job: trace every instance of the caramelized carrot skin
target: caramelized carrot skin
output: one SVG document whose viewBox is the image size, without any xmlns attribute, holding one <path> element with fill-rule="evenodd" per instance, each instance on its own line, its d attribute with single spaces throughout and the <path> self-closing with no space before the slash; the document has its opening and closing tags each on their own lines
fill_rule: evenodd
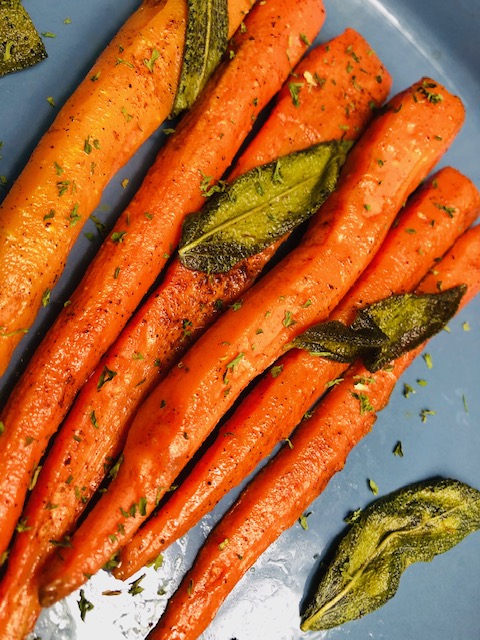
<svg viewBox="0 0 480 640">
<path fill-rule="evenodd" d="M 194 640 L 206 629 L 222 603 L 238 581 L 268 547 L 285 530 L 294 524 L 312 501 L 319 495 L 333 475 L 342 469 L 349 453 L 358 441 L 371 430 L 378 412 L 385 407 L 398 379 L 423 348 L 419 347 L 394 361 L 392 370 L 382 370 L 372 375 L 361 365 L 353 365 L 340 385 L 331 390 L 309 420 L 304 421 L 292 436 L 292 448 L 286 446 L 258 474 L 208 537 L 193 566 L 168 604 L 165 612 L 158 625 L 148 636 L 149 640 Z M 418 287 L 418 291 L 433 293 L 437 291 L 439 280 L 446 289 L 464 283 L 469 287 L 462 301 L 462 307 L 480 291 L 480 227 L 476 226 L 466 232 L 455 244 L 435 270 L 439 273 L 428 275 Z M 374 410 L 361 413 L 355 386 L 360 378 L 374 380 L 368 384 L 368 399 Z"/>
<path fill-rule="evenodd" d="M 295 249 L 248 292 L 240 309 L 227 312 L 201 337 L 140 407 L 129 431 L 122 464 L 116 478 L 75 534 L 72 549 L 67 549 L 45 569 L 40 596 L 45 606 L 65 596 L 85 581 L 85 574 L 95 573 L 112 554 L 125 544 L 146 518 L 215 425 L 250 381 L 272 363 L 292 337 L 313 321 L 326 317 L 373 257 L 401 205 L 446 149 L 463 122 L 464 110 L 461 101 L 435 82 L 423 79 L 393 99 L 383 114 L 376 119 L 349 155 L 336 191 L 312 222 L 300 246 Z M 425 82 L 442 94 L 442 101 L 433 102 L 424 95 Z M 141 502 L 143 510 L 128 518 L 121 514 Z M 120 525 L 125 534 L 113 541 L 111 536 Z"/>
<path fill-rule="evenodd" d="M 174 99 L 182 60 L 186 19 L 186 3 L 182 0 L 169 0 L 164 3 L 145 0 L 103 52 L 87 76 L 61 110 L 50 128 L 40 141 L 22 173 L 7 196 L 0 210 L 0 259 L 2 266 L 2 285 L 0 289 L 0 376 L 4 373 L 14 349 L 35 318 L 43 293 L 53 287 L 64 268 L 67 256 L 83 225 L 98 204 L 104 188 L 114 174 L 169 115 Z M 232 0 L 229 4 L 231 35 L 252 3 L 245 0 Z M 151 72 L 144 63 L 145 59 L 150 60 L 154 48 L 161 52 Z"/>
<path fill-rule="evenodd" d="M 76 393 L 88 377 L 111 342 L 115 339 L 167 260 L 177 241 L 183 215 L 203 205 L 204 197 L 200 187 L 203 174 L 218 179 L 230 163 L 260 110 L 272 97 L 290 70 L 289 58 L 276 55 L 279 45 L 289 46 L 292 60 L 297 60 L 307 47 L 300 36 L 307 23 L 307 35 L 313 39 L 324 20 L 322 5 L 312 0 L 281 0 L 256 7 L 256 40 L 247 32 L 239 33 L 233 45 L 237 55 L 219 69 L 193 109 L 186 116 L 160 153 L 139 191 L 103 245 L 71 299 L 71 304 L 63 310 L 36 352 L 10 398 L 1 419 L 5 425 L 5 434 L 0 443 L 0 465 L 7 471 L 0 481 L 0 554 L 6 549 L 20 512 L 29 481 L 50 439 L 71 405 Z M 280 42 L 259 55 L 257 41 L 271 41 L 279 38 Z M 256 101 L 252 96 L 245 69 L 252 74 Z M 278 32 L 270 26 L 277 20 L 284 28 Z M 299 15 L 306 21 L 301 28 Z"/>
<path fill-rule="evenodd" d="M 269 454 L 277 443 L 287 438 L 329 382 L 340 377 L 348 365 L 313 357 L 301 350 L 292 350 L 277 361 L 276 368 L 267 373 L 221 428 L 215 441 L 158 513 L 151 517 L 120 553 L 120 566 L 114 569 L 115 576 L 125 580 L 190 529 L 233 487 L 242 482 L 261 460 Z M 350 323 L 359 307 L 397 293 L 409 292 L 420 279 L 448 249 L 458 236 L 474 222 L 480 212 L 480 194 L 473 183 L 455 169 L 447 167 L 435 174 L 412 197 L 384 241 L 381 248 L 360 278 L 333 312 L 330 318 Z"/>
</svg>

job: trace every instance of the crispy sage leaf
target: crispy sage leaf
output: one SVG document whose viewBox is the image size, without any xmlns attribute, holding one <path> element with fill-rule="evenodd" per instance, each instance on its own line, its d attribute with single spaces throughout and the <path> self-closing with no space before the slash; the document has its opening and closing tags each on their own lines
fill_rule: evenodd
<svg viewBox="0 0 480 640">
<path fill-rule="evenodd" d="M 272 162 L 247 172 L 208 199 L 201 211 L 187 215 L 183 225 L 179 253 L 180 262 L 188 268 L 206 272 L 227 272 L 240 260 L 256 254 L 303 222 L 315 213 L 335 187 L 341 167 L 352 143 L 333 141 L 312 146 L 305 150 L 292 153 Z"/>
<path fill-rule="evenodd" d="M 374 502 L 363 511 L 342 539 L 330 564 L 321 578 L 312 601 L 302 617 L 301 627 L 303 631 L 328 629 L 361 617 L 379 608 L 396 593 L 403 570 L 413 563 L 430 561 L 437 555 L 447 551 L 480 527 L 480 491 L 454 479 L 440 479 L 409 486 Z"/>
<path fill-rule="evenodd" d="M 188 109 L 194 102 L 226 50 L 228 42 L 228 0 L 188 0 L 188 16 L 182 65 L 179 83 L 173 107 L 172 115 L 177 115 L 182 111 Z"/>
<path fill-rule="evenodd" d="M 388 337 L 372 322 L 369 326 L 353 328 L 338 321 L 334 320 L 317 324 L 310 328 L 294 339 L 293 343 L 295 347 L 307 350 L 313 355 L 320 356 L 339 362 L 351 363 L 359 357 L 366 356 L 369 350 L 383 346 L 388 341 Z"/>
<path fill-rule="evenodd" d="M 47 57 L 44 44 L 31 19 L 19 0 L 0 0 L 0 76 L 32 66 Z"/>
<path fill-rule="evenodd" d="M 340 362 L 352 362 L 360 357 L 368 370 L 374 372 L 382 368 L 390 361 L 415 348 L 440 331 L 455 314 L 466 288 L 463 284 L 450 289 L 433 294 L 407 294 L 393 295 L 360 309 L 354 322 L 348 327 L 337 321 L 331 321 L 315 325 L 294 339 L 292 345 Z"/>
</svg>

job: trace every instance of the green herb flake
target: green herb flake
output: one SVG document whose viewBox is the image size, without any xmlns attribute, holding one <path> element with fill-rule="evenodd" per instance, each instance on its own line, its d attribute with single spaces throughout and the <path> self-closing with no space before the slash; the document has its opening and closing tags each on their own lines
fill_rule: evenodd
<svg viewBox="0 0 480 640">
<path fill-rule="evenodd" d="M 284 318 L 282 322 L 283 326 L 287 328 L 292 326 L 296 324 L 296 320 L 294 319 L 292 314 L 290 311 L 286 310 L 284 316 Z"/>
<path fill-rule="evenodd" d="M 93 426 L 95 429 L 99 429 L 99 427 L 97 419 L 94 411 L 93 409 L 90 413 L 90 421 Z"/>
<path fill-rule="evenodd" d="M 86 597 L 83 589 L 80 589 L 79 596 L 80 594 L 80 598 L 77 603 L 80 611 L 80 616 L 83 622 L 84 621 L 88 612 L 94 609 L 94 605 L 89 601 L 88 601 Z"/>
<path fill-rule="evenodd" d="M 308 525 L 307 519 L 311 513 L 312 512 L 306 512 L 300 516 L 298 520 L 300 525 L 304 530 L 308 530 L 309 526 Z"/>
<path fill-rule="evenodd" d="M 224 384 L 228 384 L 229 382 L 227 375 L 229 371 L 233 372 L 235 368 L 244 357 L 246 355 L 242 352 L 240 352 L 235 358 L 226 365 L 226 371 L 223 378 Z"/>
<path fill-rule="evenodd" d="M 432 369 L 433 367 L 433 363 L 431 355 L 428 353 L 426 353 L 422 356 L 427 367 L 427 368 Z"/>
<path fill-rule="evenodd" d="M 50 302 L 51 298 L 51 291 L 48 287 L 43 293 L 41 299 L 41 303 L 43 307 L 47 307 Z"/>
<path fill-rule="evenodd" d="M 110 237 L 113 243 L 117 244 L 122 243 L 123 243 L 124 239 L 124 238 L 128 232 L 126 231 L 117 231 L 112 233 Z"/>
<path fill-rule="evenodd" d="M 393 449 L 393 453 L 394 455 L 399 457 L 403 457 L 404 453 L 403 454 L 403 449 L 401 441 L 397 441 Z"/>
<path fill-rule="evenodd" d="M 160 55 L 159 49 L 155 48 L 152 51 L 151 57 L 148 59 L 144 59 L 144 63 L 148 70 L 152 73 L 153 73 L 154 69 L 155 62 L 156 62 Z"/>
<path fill-rule="evenodd" d="M 422 409 L 420 412 L 420 416 L 422 423 L 425 423 L 427 421 L 427 417 L 430 416 L 436 415 L 436 411 L 429 409 Z"/>
<path fill-rule="evenodd" d="M 276 378 L 282 373 L 283 369 L 283 365 L 275 365 L 277 366 L 273 366 L 270 371 L 272 378 Z"/>
<path fill-rule="evenodd" d="M 104 385 L 106 383 L 112 380 L 117 374 L 117 372 L 109 369 L 106 365 L 104 365 L 97 384 L 97 390 L 100 390 Z"/>
<path fill-rule="evenodd" d="M 375 410 L 373 406 L 370 402 L 368 395 L 362 392 L 351 392 L 351 394 L 355 399 L 359 401 L 360 407 L 360 415 L 364 415 L 365 413 L 372 412 Z"/>
<path fill-rule="evenodd" d="M 368 485 L 370 490 L 374 495 L 378 495 L 379 491 L 379 489 L 377 485 L 373 479 L 369 479 L 368 481 Z"/>
<path fill-rule="evenodd" d="M 298 108 L 300 105 L 300 93 L 304 85 L 304 82 L 289 82 L 288 87 L 292 101 L 293 105 Z"/>
<path fill-rule="evenodd" d="M 411 395 L 416 393 L 416 391 L 412 386 L 407 383 L 405 383 L 403 389 L 403 393 L 404 397 L 408 398 Z"/>
<path fill-rule="evenodd" d="M 144 579 L 146 574 L 142 574 L 139 578 L 134 581 L 129 585 L 128 594 L 132 595 L 133 596 L 138 595 L 144 591 L 144 588 L 140 586 L 140 582 Z"/>
</svg>

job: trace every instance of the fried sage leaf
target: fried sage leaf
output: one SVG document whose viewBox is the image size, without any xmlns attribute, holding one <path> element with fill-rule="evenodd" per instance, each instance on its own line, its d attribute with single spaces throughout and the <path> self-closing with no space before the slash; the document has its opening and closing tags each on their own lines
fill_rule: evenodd
<svg viewBox="0 0 480 640">
<path fill-rule="evenodd" d="M 205 85 L 212 72 L 219 63 L 228 45 L 228 0 L 188 0 L 188 15 L 181 73 L 178 87 L 173 107 L 173 115 L 177 115 L 191 106 Z"/>
<path fill-rule="evenodd" d="M 47 57 L 44 44 L 31 19 L 19 0 L 0 0 L 0 76 L 32 66 Z"/>
<path fill-rule="evenodd" d="M 188 215 L 184 221 L 179 252 L 180 261 L 188 268 L 206 272 L 227 272 L 240 260 L 256 254 L 303 222 L 315 213 L 335 187 L 341 167 L 352 143 L 333 141 L 312 146 L 305 150 L 289 154 L 275 161 L 247 172 L 208 199 L 201 211 Z"/>
<path fill-rule="evenodd" d="M 354 321 L 349 327 L 337 321 L 331 321 L 315 325 L 294 339 L 292 346 L 307 350 L 316 355 L 320 355 L 337 361 L 350 363 L 359 358 L 363 361 L 367 369 L 372 372 L 379 370 L 392 360 L 415 348 L 440 331 L 455 314 L 466 289 L 464 284 L 435 294 L 407 294 L 393 295 L 360 309 Z"/>
<path fill-rule="evenodd" d="M 403 570 L 413 563 L 431 561 L 436 555 L 446 552 L 470 534 L 480 528 L 480 491 L 454 479 L 440 479 L 409 486 L 376 501 L 363 511 L 340 542 L 332 561 L 321 578 L 313 599 L 302 617 L 301 627 L 303 631 L 328 629 L 361 617 L 379 608 L 396 593 Z"/>
<path fill-rule="evenodd" d="M 358 327 L 348 326 L 339 321 L 332 320 L 315 325 L 296 337 L 293 342 L 293 346 L 307 350 L 313 355 L 320 356 L 339 362 L 350 363 L 361 357 L 366 356 L 371 349 L 377 349 L 388 343 L 388 337 L 372 322 L 367 326 Z"/>
<path fill-rule="evenodd" d="M 366 367 L 373 372 L 380 369 L 393 359 L 397 358 L 404 353 L 415 348 L 444 328 L 447 323 L 456 314 L 460 302 L 466 290 L 466 286 L 462 285 L 434 294 L 405 294 L 391 297 L 373 304 L 360 311 L 358 321 L 363 323 L 372 321 L 384 333 L 388 336 L 389 341 L 363 358 Z"/>
</svg>

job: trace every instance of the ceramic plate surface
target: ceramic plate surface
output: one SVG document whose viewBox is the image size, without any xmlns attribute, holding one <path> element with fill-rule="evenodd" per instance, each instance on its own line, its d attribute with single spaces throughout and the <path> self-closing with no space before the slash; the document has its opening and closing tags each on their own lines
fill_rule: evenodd
<svg viewBox="0 0 480 640">
<path fill-rule="evenodd" d="M 381 413 L 373 431 L 353 450 L 343 471 L 334 477 L 325 491 L 312 505 L 307 532 L 297 525 L 285 532 L 239 583 L 202 639 L 206 640 L 296 640 L 307 636 L 299 631 L 299 612 L 306 590 L 331 542 L 345 529 L 344 516 L 374 499 L 367 482 L 373 478 L 382 495 L 410 483 L 435 476 L 454 477 L 480 489 L 480 302 L 478 298 L 450 323 L 450 331 L 439 333 L 427 347 L 433 363 L 432 369 L 419 357 L 397 386 L 388 408 Z M 430 0 L 325 0 L 327 20 L 317 42 L 328 40 L 350 26 L 363 33 L 393 76 L 395 93 L 425 75 L 433 77 L 461 96 L 467 109 L 467 122 L 441 164 L 451 164 L 470 177 L 480 187 L 478 148 L 480 140 L 480 73 L 478 69 L 478 32 L 480 28 L 480 6 L 476 0 L 441 2 Z M 24 1 L 39 31 L 56 35 L 45 39 L 49 59 L 26 71 L 0 78 L 0 174 L 12 183 L 59 108 L 89 69 L 93 61 L 130 13 L 139 5 L 138 0 Z M 312 640 L 323 638 L 330 640 L 480 640 L 480 533 L 474 533 L 449 552 L 429 563 L 411 566 L 403 576 L 397 595 L 378 611 L 334 630 L 310 634 Z M 230 494 L 194 531 L 170 548 L 160 572 L 147 571 L 142 596 L 127 595 L 127 588 L 103 572 L 85 587 L 85 595 L 96 606 L 81 622 L 75 594 L 42 615 L 35 632 L 44 640 L 107 638 L 113 640 L 145 638 L 149 624 L 160 616 L 168 595 L 174 590 L 204 538 L 234 496 Z M 34 347 L 81 276 L 97 248 L 81 236 L 71 256 L 64 276 L 52 295 L 53 304 L 43 310 L 0 384 L 0 404 L 4 401 Z M 98 214 L 110 226 L 136 190 L 164 137 L 159 131 L 109 184 Z M 125 593 L 116 597 L 101 596 L 103 589 L 123 588 Z M 402 392 L 404 382 L 417 391 L 407 399 Z M 392 455 L 398 440 L 403 444 L 404 457 Z M 419 414 L 425 409 L 433 412 L 424 423 Z M 155 595 L 160 585 L 166 589 L 166 596 Z M 124 177 L 130 180 L 127 190 L 120 187 Z M 53 108 L 46 98 L 53 97 L 57 107 Z M 426 379 L 427 386 L 419 386 L 417 379 Z"/>
</svg>

